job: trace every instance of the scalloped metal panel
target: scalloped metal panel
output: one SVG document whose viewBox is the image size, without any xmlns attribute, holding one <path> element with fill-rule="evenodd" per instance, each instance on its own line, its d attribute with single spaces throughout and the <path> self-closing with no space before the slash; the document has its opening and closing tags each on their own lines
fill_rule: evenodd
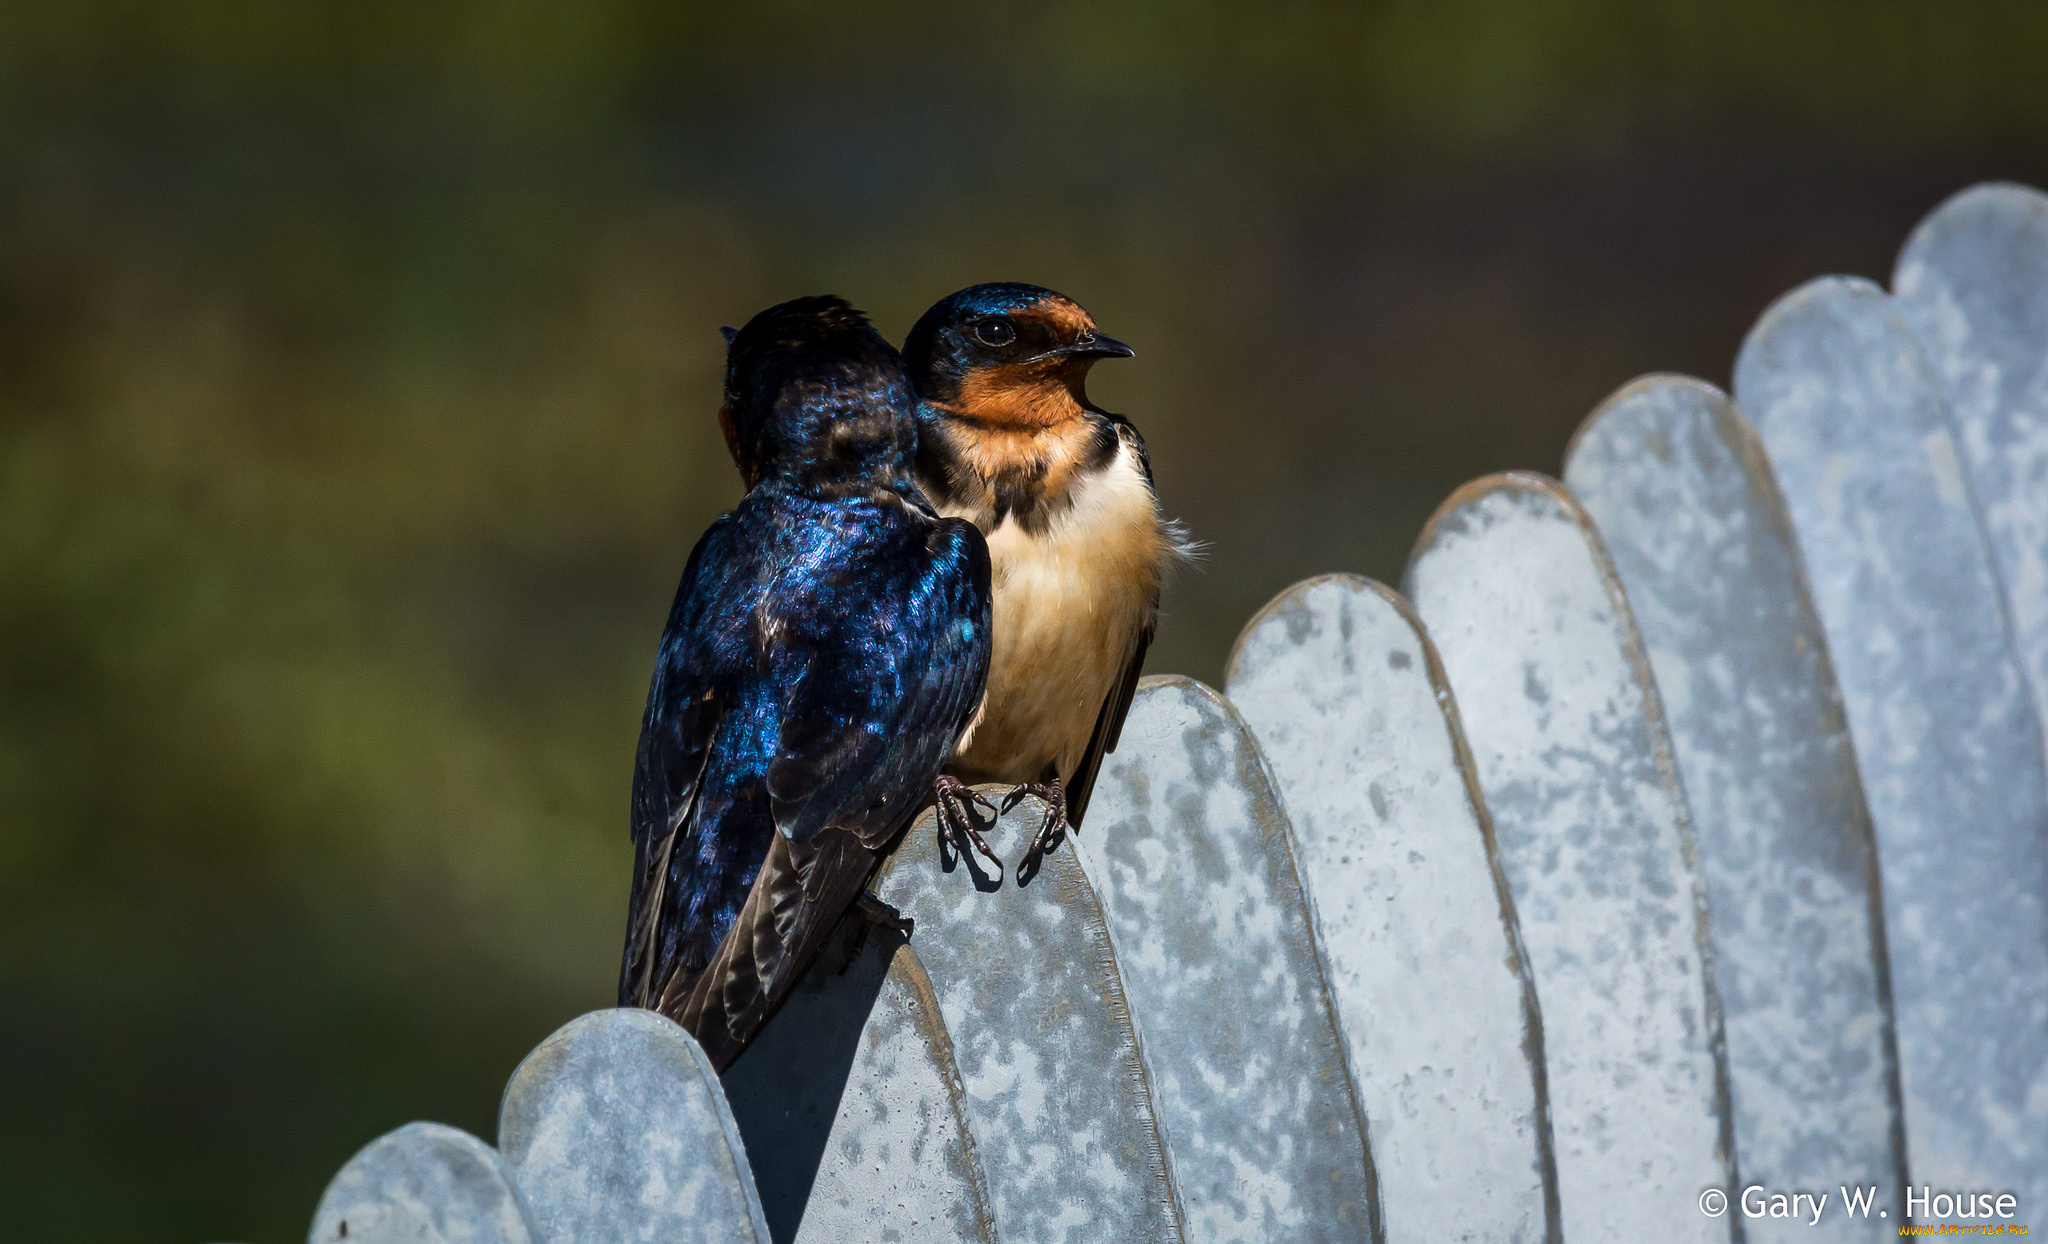
<svg viewBox="0 0 2048 1244">
<path fill-rule="evenodd" d="M 593 1240 L 653 1243 L 682 1238 L 737 1244 L 767 1244 L 770 1238 L 737 1130 L 715 1072 L 693 1038 L 675 1022 L 648 1010 L 625 1008 L 593 1012 L 573 1020 L 536 1047 L 511 1076 L 501 1104 L 498 1136 L 545 1240 Z"/>
<path fill-rule="evenodd" d="M 1736 368 L 1736 399 L 1757 425 L 1790 509 L 1840 686 L 1878 842 L 1911 1178 L 1937 1188 L 2014 1191 L 2022 1204 L 2048 1205 L 2048 872 L 2048 781 L 2027 682 L 2009 644 L 2000 594 L 1934 372 L 1890 297 L 1868 280 L 1824 277 L 1789 294 L 1767 311 L 1746 340 Z"/>
<path fill-rule="evenodd" d="M 1875 846 L 1823 632 L 1813 610 L 1788 516 L 1755 431 L 1722 392 L 1691 378 L 1653 375 L 1620 389 L 1586 421 L 1569 454 L 1565 479 L 1597 523 L 1623 584 L 1654 669 L 1708 884 L 1717 986 L 1723 1007 L 1741 1175 L 1772 1190 L 1878 1185 L 1892 1218 L 1823 1213 L 1818 1223 L 1764 1218 L 1746 1224 L 1750 1240 L 1871 1240 L 1904 1222 L 1904 1157 Z"/>
<path fill-rule="evenodd" d="M 1378 1238 L 1372 1164 L 1284 818 L 1251 735 L 1220 696 L 1193 680 L 1169 676 L 1142 681 L 1116 751 L 1103 764 L 1085 831 L 1071 838 L 1105 902 L 1134 1014 L 1154 1076 L 1158 1109 L 1193 1241 L 1364 1241 Z"/>
<path fill-rule="evenodd" d="M 981 1162 L 998 1239 L 1025 1242 L 1178 1241 L 1184 1238 L 1174 1184 L 1154 1113 L 1154 1099 L 1102 904 L 1070 851 L 1055 851 L 1029 886 L 980 873 L 981 859 L 940 850 L 929 811 L 912 828 L 877 880 L 875 893 L 917 921 L 912 938 L 952 1044 L 975 1150 Z M 1017 858 L 1042 821 L 1044 805 L 1027 798 L 985 831 L 990 842 L 1007 860 Z"/>
<path fill-rule="evenodd" d="M 848 919 L 754 1045 L 724 1074 L 723 1083 L 749 1152 L 770 1229 L 778 1243 L 823 1244 L 870 1238 L 908 1244 L 996 1240 L 985 1181 L 967 1127 L 965 1093 L 928 979 L 915 951 L 898 934 L 876 929 L 852 958 L 854 922 Z"/>
<path fill-rule="evenodd" d="M 1439 507 L 1410 561 L 1405 586 L 1443 659 L 1493 822 L 1542 1007 L 1553 1139 L 1566 1240 L 1724 1241 L 1740 1230 L 1740 1216 L 1706 1217 L 1692 1204 L 1705 1187 L 1732 1188 L 1720 1014 L 1711 977 L 1704 890 L 1656 694 L 1624 596 L 1588 519 L 1561 486 L 1540 476 L 1520 474 L 1475 480 Z"/>
<path fill-rule="evenodd" d="M 2010 612 L 2018 654 L 2032 682 L 2037 720 L 2048 721 L 2048 195 L 2018 184 L 1987 184 L 1964 189 L 1923 220 L 1900 254 L 1893 281 L 1897 304 L 1937 370 Z"/>
<path fill-rule="evenodd" d="M 546 1238 L 538 1231 L 504 1158 L 484 1142 L 456 1128 L 417 1121 L 381 1136 L 359 1151 L 335 1176 L 323 1193 L 308 1236 L 309 1244 L 536 1244 Z"/>
<path fill-rule="evenodd" d="M 1541 1022 L 1486 814 L 1437 657 L 1405 601 L 1380 584 L 1356 576 L 1328 574 L 1285 590 L 1246 626 L 1230 658 L 1227 696 L 1251 728 L 1275 776 L 1294 838 L 1369 1130 L 1388 1241 L 1486 1240 L 1504 1243 L 1561 1239 L 1543 1081 Z"/>
</svg>

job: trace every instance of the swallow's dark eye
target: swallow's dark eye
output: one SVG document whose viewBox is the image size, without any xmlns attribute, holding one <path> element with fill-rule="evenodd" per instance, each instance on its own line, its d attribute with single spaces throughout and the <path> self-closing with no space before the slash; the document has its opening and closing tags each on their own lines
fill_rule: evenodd
<svg viewBox="0 0 2048 1244">
<path fill-rule="evenodd" d="M 972 328 L 975 338 L 984 345 L 997 348 L 1009 345 L 1016 339 L 1016 330 L 1008 320 L 1003 318 L 988 318 L 976 322 Z"/>
</svg>

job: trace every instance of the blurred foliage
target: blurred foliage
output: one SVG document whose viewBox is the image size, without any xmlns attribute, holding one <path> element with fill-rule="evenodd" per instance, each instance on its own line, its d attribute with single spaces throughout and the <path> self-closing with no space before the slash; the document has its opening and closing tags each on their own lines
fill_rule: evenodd
<svg viewBox="0 0 2048 1244">
<path fill-rule="evenodd" d="M 1023 278 L 1068 290 L 1141 355 L 1097 372 L 1096 396 L 1147 430 L 1166 503 L 1214 546 L 1208 566 L 1176 587 L 1152 665 L 1214 679 L 1239 622 L 1293 577 L 1342 568 L 1393 578 L 1433 501 L 1465 476 L 1512 466 L 1554 470 L 1571 427 L 1607 390 L 1652 367 L 1723 379 L 1742 331 L 1776 293 L 1831 268 L 1882 276 L 1910 224 L 1947 192 L 1987 175 L 2048 181 L 2048 7 L 1965 2 L 1205 4 L 450 3 L 129 0 L 0 7 L 0 1066 L 0 1182 L 22 1239 L 298 1239 L 327 1175 L 370 1136 L 415 1117 L 493 1133 L 496 1092 L 520 1055 L 561 1021 L 610 999 L 626 882 L 625 793 L 651 649 L 689 544 L 738 493 L 713 423 L 721 325 L 796 293 L 843 292 L 898 335 L 931 299 L 970 281 Z"/>
<path fill-rule="evenodd" d="M 600 125 L 687 80 L 772 86 L 822 73 L 873 83 L 902 65 L 946 59 L 974 92 L 1030 107 L 1122 105 L 1213 109 L 1247 129 L 1296 130 L 1308 152 L 1372 140 L 1459 141 L 1632 114 L 1723 117 L 1730 102 L 1808 120 L 1888 123 L 1931 134 L 1962 124 L 2038 124 L 2041 102 L 2037 54 L 2048 31 L 2048 12 L 2036 5 L 1988 0 L 1828 0 L 1817 2 L 1642 0 L 1412 0 L 1344 5 L 1282 0 L 1254 7 L 1216 2 L 1100 4 L 1062 0 L 1026 7 L 912 1 L 884 6 L 805 0 L 739 5 L 608 0 L 561 6 L 526 0 L 420 6 L 395 0 L 194 0 L 18 5 L 0 23 L 0 59 L 19 97 L 49 93 L 73 100 L 165 91 L 182 99 L 239 105 L 251 91 L 330 103 L 421 89 L 474 113 L 551 126 Z"/>
</svg>

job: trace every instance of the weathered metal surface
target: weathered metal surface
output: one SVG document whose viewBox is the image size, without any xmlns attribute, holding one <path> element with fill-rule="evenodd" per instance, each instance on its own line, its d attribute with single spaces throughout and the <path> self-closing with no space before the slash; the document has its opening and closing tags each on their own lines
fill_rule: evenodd
<svg viewBox="0 0 2048 1244">
<path fill-rule="evenodd" d="M 1653 375 L 1620 389 L 1585 422 L 1568 455 L 1565 480 L 1597 523 L 1625 588 L 1657 681 L 1707 880 L 1718 990 L 1723 1004 L 1739 1166 L 1745 1183 L 1781 1190 L 1877 1185 L 1889 1201 L 1890 1219 L 1825 1213 L 1817 1223 L 1765 1218 L 1746 1224 L 1751 1240 L 1873 1239 L 1904 1222 L 1904 1151 L 1875 845 L 1823 633 L 1813 610 L 1788 515 L 1755 431 L 1722 392 L 1691 378 Z"/>
<path fill-rule="evenodd" d="M 1519 474 L 1484 478 L 1460 488 L 1437 510 L 1410 560 L 1405 586 L 1442 657 L 1469 741 L 1542 1004 L 1552 1130 L 1566 1240 L 1725 1240 L 1741 1230 L 1740 1214 L 1711 1219 L 1693 1207 L 1702 1190 L 1715 1186 L 1734 1196 L 1720 1011 L 1712 980 L 1704 888 L 1652 678 L 1624 596 L 1590 521 L 1560 485 L 1541 476 Z"/>
<path fill-rule="evenodd" d="M 504 1158 L 484 1142 L 456 1128 L 417 1121 L 386 1134 L 363 1148 L 337 1173 L 321 1198 L 308 1238 L 310 1244 L 536 1244 L 545 1239 L 537 1229 Z"/>
<path fill-rule="evenodd" d="M 877 880 L 875 893 L 917 922 L 912 940 L 952 1044 L 969 1130 L 982 1167 L 997 1238 L 1019 1242 L 1176 1241 L 1185 1239 L 1169 1162 L 1155 1121 L 1154 1096 L 1101 904 L 1070 850 L 1055 851 L 1028 886 L 980 873 L 980 859 L 939 850 L 929 812 L 911 828 Z M 1044 805 L 1027 798 L 985 832 L 1005 859 L 1016 859 L 1042 821 Z"/>
<path fill-rule="evenodd" d="M 897 934 L 876 929 L 849 962 L 854 923 L 849 919 L 753 1046 L 724 1074 L 723 1083 L 748 1149 L 770 1230 L 778 1244 L 876 1239 L 906 1244 L 996 1240 L 986 1185 L 967 1127 L 965 1094 L 930 984 L 914 950 Z"/>
<path fill-rule="evenodd" d="M 1109 912 L 1124 978 L 1153 1073 L 1160 1119 L 1187 1217 L 1188 1237 L 1200 1241 L 1360 1241 L 1378 1238 L 1376 1194 L 1367 1140 L 1281 808 L 1250 733 L 1214 691 L 1188 679 L 1170 676 L 1141 682 L 1116 751 L 1103 764 L 1085 833 L 1072 839 Z"/>
<path fill-rule="evenodd" d="M 2030 677 L 2038 721 L 2048 721 L 2048 195 L 2017 184 L 1985 184 L 1958 193 L 1926 218 L 1903 249 L 1892 281 L 1898 306 L 1940 376 L 1947 405 L 2006 599 L 2018 654 Z"/>
<path fill-rule="evenodd" d="M 1934 1187 L 2013 1190 L 2023 1204 L 2048 1205 L 2048 787 L 2028 688 L 2007 639 L 1996 581 L 1932 370 L 1890 298 L 1869 281 L 1829 277 L 1803 286 L 1775 304 L 1752 331 L 1737 362 L 1736 399 L 1757 425 L 1792 515 L 1840 686 L 1879 847 L 1911 1179 Z"/>
<path fill-rule="evenodd" d="M 1284 591 L 1247 625 L 1230 657 L 1227 696 L 1251 728 L 1275 776 L 1289 822 L 1369 1130 L 1387 1241 L 1554 1241 L 1560 1238 L 1545 1089 L 1540 1017 L 1486 813 L 1436 653 L 1404 600 L 1380 584 L 1353 576 L 1328 574 Z"/>
<path fill-rule="evenodd" d="M 589 1013 L 568 1023 L 533 1050 L 511 1076 L 501 1104 L 498 1138 L 545 1240 L 597 1240 L 651 1243 L 678 1239 L 768 1244 L 769 1235 L 737 1130 L 712 1067 L 693 1038 L 676 1023 L 645 1009 L 615 1009 Z"/>
</svg>

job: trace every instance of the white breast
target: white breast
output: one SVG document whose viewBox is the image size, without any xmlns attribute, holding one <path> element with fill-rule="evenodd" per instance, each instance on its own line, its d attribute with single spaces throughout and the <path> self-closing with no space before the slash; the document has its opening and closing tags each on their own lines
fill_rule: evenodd
<svg viewBox="0 0 2048 1244">
<path fill-rule="evenodd" d="M 994 573 L 993 648 L 985 715 L 955 763 L 962 775 L 975 780 L 1022 782 L 1038 779 L 1050 761 L 1064 779 L 1079 764 L 1104 701 L 1123 673 L 1126 658 L 1140 630 L 1153 620 L 1164 560 L 1176 551 L 1129 445 L 1122 445 L 1109 467 L 1074 484 L 1070 507 L 1036 535 L 1007 518 L 988 538 Z"/>
</svg>

